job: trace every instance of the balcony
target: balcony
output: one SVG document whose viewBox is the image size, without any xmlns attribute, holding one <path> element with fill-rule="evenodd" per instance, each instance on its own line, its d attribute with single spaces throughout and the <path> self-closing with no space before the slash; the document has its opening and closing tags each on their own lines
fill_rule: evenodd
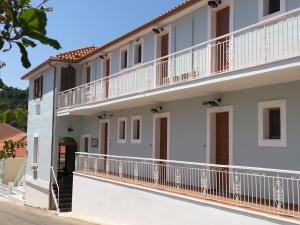
<svg viewBox="0 0 300 225">
<path fill-rule="evenodd" d="M 300 9 L 295 10 L 261 22 L 218 38 L 214 39 L 208 41 L 174 53 L 169 55 L 120 72 L 118 73 L 66 91 L 58 93 L 57 105 L 58 111 L 64 111 L 88 105 L 110 101 L 122 97 L 131 95 L 144 93 L 148 91 L 158 91 L 163 89 L 167 91 L 176 85 L 184 85 L 190 82 L 195 82 L 200 83 L 204 80 L 211 79 L 216 79 L 226 73 L 259 66 L 295 57 L 300 55 Z M 283 82 L 289 78 L 282 77 L 282 70 L 280 76 Z M 257 84 L 258 81 L 252 81 Z"/>
<path fill-rule="evenodd" d="M 75 173 L 103 179 L 131 186 L 132 185 L 136 186 L 142 189 L 151 190 L 173 195 L 175 194 L 180 197 L 204 201 L 210 204 L 217 204 L 243 211 L 246 210 L 253 213 L 262 213 L 274 217 L 292 221 L 298 223 L 300 218 L 300 196 L 299 191 L 300 186 L 299 171 L 292 171 L 273 169 L 260 168 L 237 166 L 233 166 L 188 162 L 117 156 L 85 153 L 76 153 Z"/>
</svg>

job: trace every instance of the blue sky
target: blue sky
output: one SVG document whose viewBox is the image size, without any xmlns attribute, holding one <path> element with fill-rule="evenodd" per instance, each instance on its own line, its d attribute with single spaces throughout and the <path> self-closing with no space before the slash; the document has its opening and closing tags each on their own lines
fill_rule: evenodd
<svg viewBox="0 0 300 225">
<path fill-rule="evenodd" d="M 61 52 L 83 47 L 94 45 L 99 46 L 119 36 L 141 24 L 150 20 L 173 7 L 184 0 L 49 0 L 48 5 L 55 9 L 48 16 L 48 24 L 47 26 L 48 36 L 59 40 L 62 46 L 61 50 L 57 51 L 47 46 L 40 45 L 37 47 L 29 50 L 29 55 L 32 65 L 29 70 L 33 68 L 51 56 Z M 0 53 L 0 60 L 4 61 L 7 65 L 1 71 L 1 77 L 6 84 L 24 89 L 28 86 L 28 82 L 20 80 L 20 77 L 28 71 L 22 67 L 20 60 L 20 55 L 18 50 L 15 46 L 10 52 Z M 40 1 L 34 0 L 35 3 Z"/>
</svg>

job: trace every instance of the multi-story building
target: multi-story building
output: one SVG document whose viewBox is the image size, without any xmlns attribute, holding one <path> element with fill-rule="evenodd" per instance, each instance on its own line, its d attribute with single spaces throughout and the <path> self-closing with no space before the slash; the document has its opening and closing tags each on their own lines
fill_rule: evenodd
<svg viewBox="0 0 300 225">
<path fill-rule="evenodd" d="M 198 224 L 201 220 L 208 224 L 222 224 L 226 221 L 231 224 L 287 224 L 300 222 L 300 150 L 300 102 L 300 1 L 296 0 L 189 0 L 148 22 L 102 46 L 79 49 L 50 58 L 21 78 L 29 80 L 28 156 L 26 204 L 45 208 L 56 207 L 60 211 L 72 210 L 73 216 L 110 224 Z"/>
</svg>

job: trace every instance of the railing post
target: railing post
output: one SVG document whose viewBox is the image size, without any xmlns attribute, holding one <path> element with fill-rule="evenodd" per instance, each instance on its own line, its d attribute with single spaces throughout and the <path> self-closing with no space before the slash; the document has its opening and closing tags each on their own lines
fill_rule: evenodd
<svg viewBox="0 0 300 225">
<path fill-rule="evenodd" d="M 212 69 L 213 67 L 212 62 L 213 64 L 212 57 L 212 52 L 211 43 L 208 43 L 207 46 L 207 60 L 208 58 L 207 63 L 208 61 L 207 68 L 207 72 L 206 76 L 208 76 L 212 74 L 211 68 Z"/>
</svg>

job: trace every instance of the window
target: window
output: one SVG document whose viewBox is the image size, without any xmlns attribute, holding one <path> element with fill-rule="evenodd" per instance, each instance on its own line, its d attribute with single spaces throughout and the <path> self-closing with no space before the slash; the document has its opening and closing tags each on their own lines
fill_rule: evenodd
<svg viewBox="0 0 300 225">
<path fill-rule="evenodd" d="M 127 119 L 125 118 L 119 118 L 118 121 L 118 143 L 126 143 L 126 137 L 127 123 Z"/>
<path fill-rule="evenodd" d="M 287 143 L 286 136 L 286 100 L 277 100 L 273 101 L 262 102 L 258 103 L 258 142 L 259 146 L 282 147 L 286 147 Z"/>
<path fill-rule="evenodd" d="M 39 138 L 38 136 L 34 136 L 33 151 L 33 165 L 37 166 L 38 162 L 39 145 Z"/>
<path fill-rule="evenodd" d="M 271 15 L 273 15 L 282 11 L 285 11 L 285 8 L 286 0 L 262 0 L 261 3 L 260 8 L 261 6 L 261 12 L 262 10 L 260 17 L 262 18 Z"/>
<path fill-rule="evenodd" d="M 137 64 L 142 63 L 142 44 L 143 43 L 139 42 L 135 45 L 134 46 L 134 64 Z"/>
<path fill-rule="evenodd" d="M 89 139 L 90 138 L 86 137 L 84 139 L 84 152 L 89 152 Z"/>
<path fill-rule="evenodd" d="M 121 49 L 120 52 L 121 56 L 120 54 L 121 69 L 126 69 L 128 66 L 128 47 L 124 48 L 126 49 Z"/>
<path fill-rule="evenodd" d="M 131 142 L 134 143 L 141 143 L 141 116 L 135 116 L 131 118 Z"/>
<path fill-rule="evenodd" d="M 34 96 L 35 100 L 37 98 L 41 98 L 43 94 L 43 76 L 41 76 L 35 79 L 34 80 Z"/>
</svg>

